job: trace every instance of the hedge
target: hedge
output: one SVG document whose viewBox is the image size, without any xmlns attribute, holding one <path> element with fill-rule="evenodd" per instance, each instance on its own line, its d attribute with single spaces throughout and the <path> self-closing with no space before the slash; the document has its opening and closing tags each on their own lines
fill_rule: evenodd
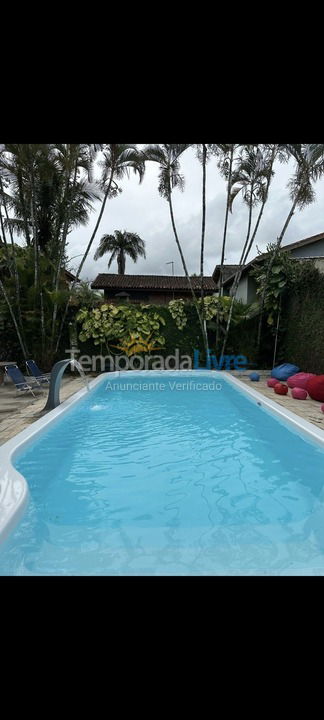
<svg viewBox="0 0 324 720">
<path fill-rule="evenodd" d="M 165 347 L 152 354 L 159 354 L 163 356 L 173 355 L 176 349 L 179 348 L 179 355 L 188 355 L 193 359 L 195 349 L 199 349 L 201 367 L 206 363 L 201 330 L 195 307 L 188 303 L 185 307 L 187 318 L 187 323 L 183 330 L 179 330 L 167 307 L 159 305 L 150 305 L 149 312 L 156 312 L 165 319 L 165 326 L 161 326 L 161 333 L 165 339 Z M 258 317 L 250 320 L 243 320 L 239 324 L 231 326 L 226 349 L 226 353 L 232 355 L 245 355 L 249 365 L 253 366 L 257 364 L 255 349 L 258 325 Z M 90 339 L 85 342 L 78 341 L 78 347 L 80 351 L 80 356 L 85 355 L 96 356 L 100 354 L 107 355 L 106 349 L 94 344 Z M 273 340 L 270 330 L 265 329 L 263 346 L 263 354 L 270 356 Z M 215 331 L 208 331 L 210 349 L 215 351 Z M 81 326 L 80 324 L 78 332 L 80 332 Z"/>
<path fill-rule="evenodd" d="M 324 373 L 324 276 L 315 268 L 308 280 L 300 285 L 296 285 L 289 293 L 283 312 L 282 327 L 283 325 L 283 334 L 280 342 L 278 358 L 281 361 L 291 362 L 297 365 L 305 372 Z"/>
</svg>

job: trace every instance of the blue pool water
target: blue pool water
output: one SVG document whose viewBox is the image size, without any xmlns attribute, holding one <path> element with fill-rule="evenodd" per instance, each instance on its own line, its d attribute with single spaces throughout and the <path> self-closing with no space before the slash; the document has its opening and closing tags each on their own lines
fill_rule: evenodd
<svg viewBox="0 0 324 720">
<path fill-rule="evenodd" d="M 0 549 L 0 575 L 151 575 L 324 574 L 324 450 L 272 416 L 221 377 L 222 390 L 217 390 L 216 379 L 196 372 L 176 377 L 155 373 L 154 377 L 122 376 L 112 380 L 107 388 L 107 377 L 16 456 L 13 464 L 26 477 L 30 490 L 30 501 L 22 520 Z M 214 383 L 215 390 L 175 389 L 173 383 Z M 139 383 L 164 383 L 165 390 L 135 390 Z M 133 389 L 111 389 L 116 382 L 131 385 Z"/>
</svg>

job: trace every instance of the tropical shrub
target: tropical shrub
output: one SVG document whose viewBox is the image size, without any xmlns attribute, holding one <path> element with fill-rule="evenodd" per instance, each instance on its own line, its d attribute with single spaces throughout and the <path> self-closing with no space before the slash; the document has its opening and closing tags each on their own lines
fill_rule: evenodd
<svg viewBox="0 0 324 720">
<path fill-rule="evenodd" d="M 100 306 L 92 309 L 82 308 L 76 316 L 76 321 L 81 324 L 81 331 L 78 338 L 83 342 L 92 339 L 95 345 L 104 344 L 110 353 L 110 347 L 114 347 L 125 352 L 130 355 L 154 349 L 155 345 L 163 346 L 166 342 L 161 333 L 160 325 L 166 325 L 163 317 L 146 305 L 117 305 L 105 303 Z M 113 341 L 118 342 L 118 345 L 113 345 Z"/>
<path fill-rule="evenodd" d="M 168 307 L 171 315 L 175 322 L 178 329 L 181 330 L 186 326 L 187 322 L 187 317 L 185 313 L 185 301 L 182 299 L 176 299 L 178 300 L 173 300 L 168 303 Z"/>
</svg>

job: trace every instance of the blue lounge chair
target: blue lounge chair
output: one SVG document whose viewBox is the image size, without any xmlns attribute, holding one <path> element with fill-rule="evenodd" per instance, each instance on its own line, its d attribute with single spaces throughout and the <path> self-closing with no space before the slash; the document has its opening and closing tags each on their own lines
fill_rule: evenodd
<svg viewBox="0 0 324 720">
<path fill-rule="evenodd" d="M 38 382 L 43 383 L 48 383 L 50 382 L 49 378 L 50 376 L 50 372 L 49 374 L 43 373 L 41 371 L 38 367 L 34 360 L 27 360 L 26 363 L 27 368 L 30 375 L 34 377 Z"/>
<path fill-rule="evenodd" d="M 12 380 L 16 387 L 16 390 L 20 392 L 27 392 L 25 391 L 31 392 L 34 397 L 35 397 L 33 390 L 37 388 L 41 390 L 39 383 L 36 380 L 34 385 L 27 383 L 22 373 L 17 365 L 12 365 L 8 366 L 5 366 L 5 371 L 8 376 Z"/>
</svg>

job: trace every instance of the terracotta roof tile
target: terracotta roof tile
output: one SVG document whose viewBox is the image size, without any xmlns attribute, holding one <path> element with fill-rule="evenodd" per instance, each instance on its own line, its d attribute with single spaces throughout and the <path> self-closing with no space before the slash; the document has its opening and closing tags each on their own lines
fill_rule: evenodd
<svg viewBox="0 0 324 720">
<path fill-rule="evenodd" d="M 172 290 L 180 290 L 188 291 L 190 290 L 188 282 L 185 276 L 140 275 L 123 275 L 106 273 L 102 273 L 97 276 L 91 285 L 92 289 L 119 289 L 150 290 L 163 290 L 167 291 Z M 217 287 L 211 275 L 204 277 L 203 286 L 205 290 L 217 291 Z M 192 287 L 197 290 L 201 288 L 200 277 L 191 277 Z"/>
</svg>

